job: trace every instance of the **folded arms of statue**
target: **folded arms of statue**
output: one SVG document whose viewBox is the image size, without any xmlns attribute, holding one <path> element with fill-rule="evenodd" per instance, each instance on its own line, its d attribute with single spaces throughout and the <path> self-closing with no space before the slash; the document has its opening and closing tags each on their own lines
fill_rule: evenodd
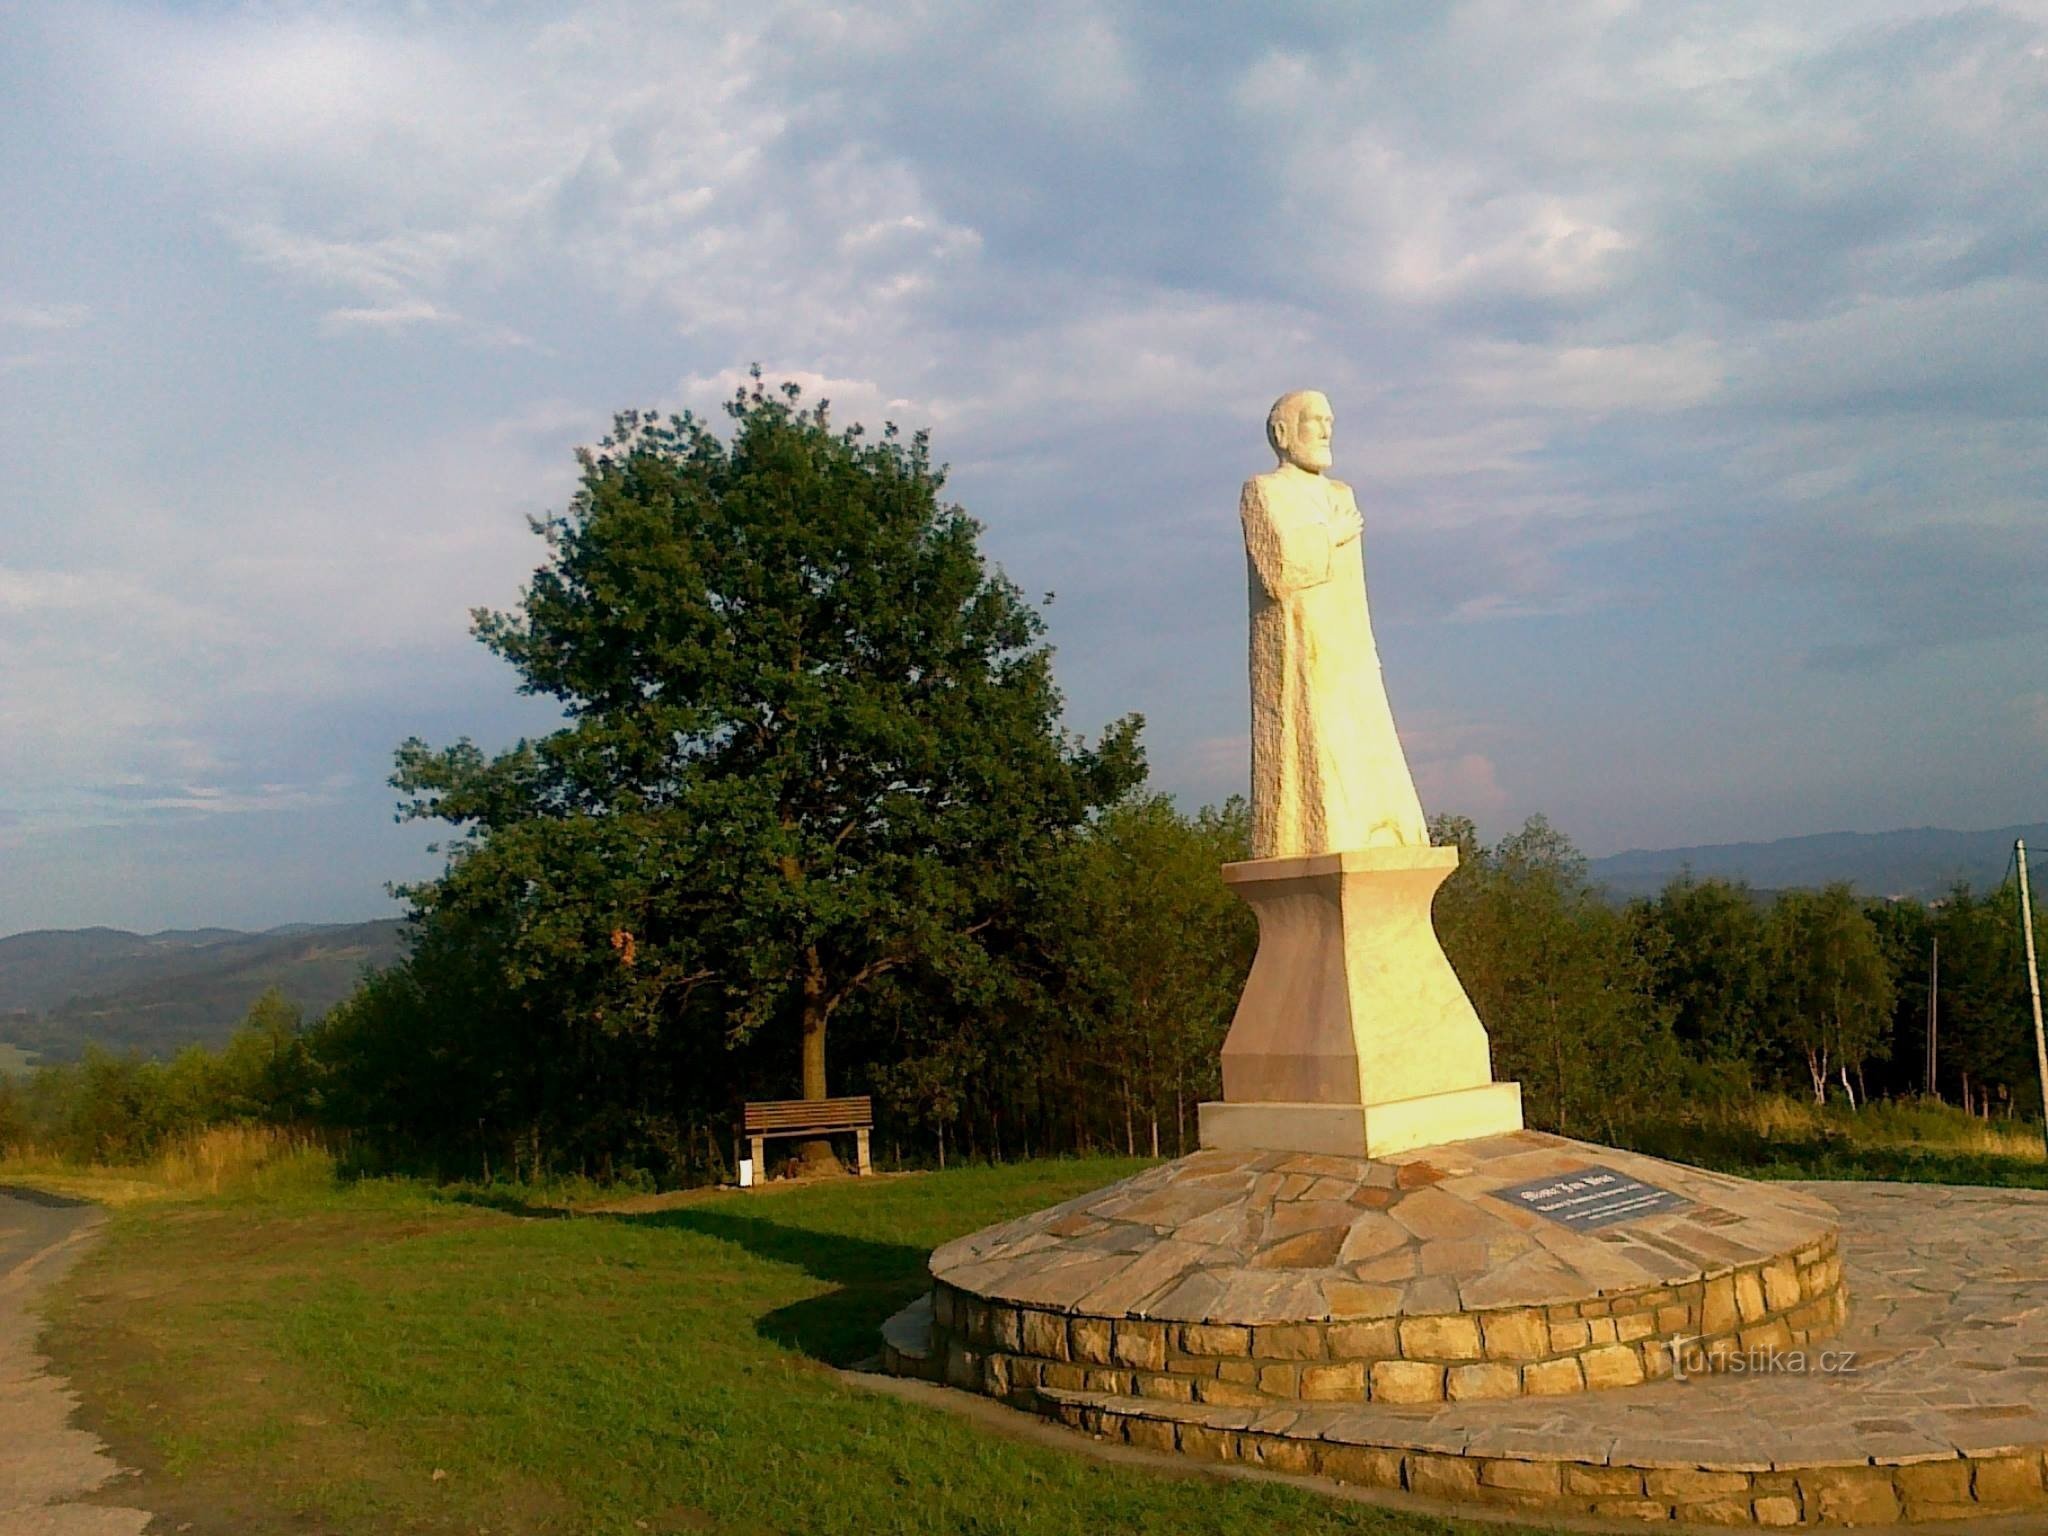
<svg viewBox="0 0 2048 1536">
<path fill-rule="evenodd" d="M 1264 590 L 1275 599 L 1330 581 L 1334 552 L 1360 536 L 1360 519 L 1347 494 L 1333 519 L 1276 510 L 1258 479 L 1247 481 L 1240 501 L 1247 549 Z"/>
</svg>

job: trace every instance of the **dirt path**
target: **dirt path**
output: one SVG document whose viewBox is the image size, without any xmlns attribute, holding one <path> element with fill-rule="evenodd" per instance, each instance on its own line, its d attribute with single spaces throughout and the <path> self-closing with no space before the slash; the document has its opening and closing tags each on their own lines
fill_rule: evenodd
<svg viewBox="0 0 2048 1536">
<path fill-rule="evenodd" d="M 12 1189 L 0 1193 L 0 1536 L 139 1536 L 151 1519 L 149 1511 L 81 1501 L 123 1474 L 95 1436 L 68 1425 L 78 1401 L 34 1346 L 40 1325 L 29 1309 L 33 1298 L 74 1263 L 104 1216 L 97 1208 Z"/>
</svg>

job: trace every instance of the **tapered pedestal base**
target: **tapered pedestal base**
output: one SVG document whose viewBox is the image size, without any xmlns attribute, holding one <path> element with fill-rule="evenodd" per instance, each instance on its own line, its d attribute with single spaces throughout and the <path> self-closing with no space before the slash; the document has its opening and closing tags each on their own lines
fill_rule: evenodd
<svg viewBox="0 0 2048 1536">
<path fill-rule="evenodd" d="M 1430 915 L 1434 893 L 1457 865 L 1457 849 L 1400 847 L 1243 862 L 1224 866 L 1224 879 L 1255 911 L 1260 925 L 1259 948 L 1222 1052 L 1223 1102 L 1201 1105 L 1201 1145 L 1216 1149 L 1290 1151 L 1364 1157 L 1518 1130 L 1523 1125 L 1518 1085 L 1492 1082 L 1487 1035 L 1436 939 Z"/>
</svg>

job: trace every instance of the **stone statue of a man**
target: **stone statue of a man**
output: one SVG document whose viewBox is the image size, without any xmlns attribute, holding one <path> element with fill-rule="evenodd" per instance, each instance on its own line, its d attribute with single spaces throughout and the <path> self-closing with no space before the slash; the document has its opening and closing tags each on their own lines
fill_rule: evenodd
<svg viewBox="0 0 2048 1536">
<path fill-rule="evenodd" d="M 1382 847 L 1429 845 L 1425 820 L 1393 722 L 1369 621 L 1361 545 L 1362 522 L 1351 487 L 1329 475 L 1333 414 L 1321 392 L 1295 391 L 1281 397 L 1268 413 L 1267 432 L 1279 466 L 1246 482 L 1240 502 L 1248 558 L 1251 619 L 1250 666 L 1252 705 L 1252 858 L 1257 859 Z"/>
</svg>

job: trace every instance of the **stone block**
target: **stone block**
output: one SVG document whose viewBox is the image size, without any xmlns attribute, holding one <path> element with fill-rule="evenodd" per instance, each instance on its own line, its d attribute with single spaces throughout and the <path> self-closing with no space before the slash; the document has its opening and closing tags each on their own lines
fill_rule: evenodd
<svg viewBox="0 0 2048 1536">
<path fill-rule="evenodd" d="M 1320 1327 L 1305 1323 L 1253 1327 L 1251 1353 L 1259 1358 L 1273 1360 L 1313 1360 L 1322 1358 L 1324 1353 L 1324 1333 Z"/>
<path fill-rule="evenodd" d="M 1115 1359 L 1123 1364 L 1142 1369 L 1161 1369 L 1165 1365 L 1167 1342 L 1167 1325 L 1157 1322 L 1121 1318 L 1115 1324 L 1113 1350 Z"/>
<path fill-rule="evenodd" d="M 1588 1320 L 1587 1325 L 1589 1341 L 1592 1346 L 1604 1346 L 1616 1344 L 1618 1338 L 1618 1330 L 1614 1319 L 1610 1317 L 1601 1317 Z"/>
<path fill-rule="evenodd" d="M 1310 1401 L 1361 1401 L 1365 1398 L 1366 1368 L 1362 1362 L 1351 1361 L 1337 1364 L 1300 1366 L 1297 1396 Z"/>
<path fill-rule="evenodd" d="M 1299 1376 L 1298 1367 L 1289 1363 L 1272 1363 L 1260 1366 L 1257 1384 L 1259 1392 L 1270 1397 L 1291 1398 L 1297 1395 Z"/>
<path fill-rule="evenodd" d="M 1749 1492 L 1751 1479 L 1747 1473 L 1711 1471 L 1693 1468 L 1654 1468 L 1643 1473 L 1645 1491 L 1652 1497 L 1675 1500 Z"/>
<path fill-rule="evenodd" d="M 1757 1322 L 1766 1315 L 1767 1310 L 1761 1276 L 1754 1270 L 1745 1270 L 1734 1275 L 1736 1304 L 1740 1321 L 1747 1323 Z"/>
<path fill-rule="evenodd" d="M 1172 1451 L 1176 1448 L 1175 1437 L 1175 1427 L 1171 1422 L 1132 1417 L 1128 1420 L 1126 1426 L 1126 1438 L 1129 1444 L 1140 1448 L 1159 1451 Z"/>
<path fill-rule="evenodd" d="M 1370 1396 L 1373 1401 L 1391 1403 L 1419 1403 L 1439 1401 L 1444 1397 L 1444 1369 L 1440 1366 L 1413 1361 L 1387 1360 L 1374 1363 L 1369 1372 Z"/>
<path fill-rule="evenodd" d="M 1821 1524 L 1883 1524 L 1897 1521 L 1900 1507 L 1889 1474 L 1874 1468 L 1837 1468 L 1802 1471 L 1797 1475 L 1808 1520 Z"/>
<path fill-rule="evenodd" d="M 1555 1494 L 1559 1492 L 1561 1476 L 1559 1464 L 1551 1461 L 1532 1461 L 1509 1459 L 1490 1459 L 1483 1462 L 1480 1473 L 1480 1481 L 1483 1486 L 1536 1494 Z"/>
<path fill-rule="evenodd" d="M 1409 1490 L 1415 1494 L 1446 1499 L 1470 1498 L 1479 1487 L 1479 1463 L 1472 1459 L 1415 1452 L 1408 1457 L 1407 1482 Z"/>
<path fill-rule="evenodd" d="M 1587 1322 L 1577 1319 L 1559 1321 L 1553 1317 L 1549 1324 L 1550 1345 L 1554 1353 L 1569 1354 L 1585 1348 L 1592 1342 Z"/>
<path fill-rule="evenodd" d="M 2033 1456 L 2002 1456 L 1971 1461 L 1974 1498 L 1979 1504 L 2001 1506 L 2030 1504 L 2041 1500 L 2043 1493 L 2042 1475 L 2039 1459 Z"/>
<path fill-rule="evenodd" d="M 1590 1507 L 1592 1513 L 1608 1518 L 1641 1521 L 1664 1521 L 1671 1517 L 1670 1505 L 1653 1500 L 1617 1498 L 1593 1500 Z"/>
<path fill-rule="evenodd" d="M 1184 1324 L 1179 1331 L 1180 1348 L 1189 1355 L 1240 1357 L 1251 1354 L 1251 1330 L 1245 1326 L 1213 1324 Z"/>
<path fill-rule="evenodd" d="M 1014 1354 L 1023 1351 L 1022 1334 L 1022 1318 L 1019 1310 L 1013 1307 L 999 1306 L 991 1309 L 991 1341 L 994 1348 Z"/>
<path fill-rule="evenodd" d="M 1762 1281 L 1768 1309 L 1773 1312 L 1786 1311 L 1798 1306 L 1802 1299 L 1796 1267 L 1789 1259 L 1780 1258 L 1770 1262 L 1763 1268 Z"/>
<path fill-rule="evenodd" d="M 1067 1320 L 1063 1315 L 1031 1309 L 1023 1311 L 1021 1319 L 1021 1344 L 1024 1352 L 1047 1360 L 1066 1361 L 1070 1359 Z"/>
<path fill-rule="evenodd" d="M 1508 1398 L 1521 1395 L 1521 1369 L 1511 1364 L 1490 1361 L 1449 1367 L 1446 1380 L 1446 1395 L 1450 1401 L 1464 1401 Z"/>
<path fill-rule="evenodd" d="M 1563 1482 L 1564 1492 L 1585 1496 L 1612 1497 L 1633 1497 L 1643 1495 L 1643 1474 L 1639 1470 L 1625 1467 L 1603 1467 L 1572 1465 L 1565 1468 Z"/>
<path fill-rule="evenodd" d="M 1083 1369 L 1084 1390 L 1115 1396 L 1135 1395 L 1132 1373 L 1100 1367 L 1088 1367 Z"/>
<path fill-rule="evenodd" d="M 1531 1363 L 1523 1370 L 1522 1387 L 1525 1396 L 1560 1395 L 1580 1391 L 1585 1386 L 1580 1362 L 1576 1356 L 1563 1359 Z"/>
<path fill-rule="evenodd" d="M 1397 1451 L 1349 1445 L 1327 1444 L 1322 1448 L 1321 1467 L 1323 1475 L 1348 1484 L 1376 1488 L 1397 1489 L 1402 1486 L 1402 1455 Z"/>
<path fill-rule="evenodd" d="M 1202 1459 L 1219 1460 L 1235 1460 L 1237 1452 L 1237 1435 L 1230 1431 L 1192 1424 L 1182 1424 L 1179 1428 L 1179 1447 L 1182 1453 Z"/>
<path fill-rule="evenodd" d="M 1372 1360 L 1396 1357 L 1399 1353 L 1398 1324 L 1393 1318 L 1366 1322 L 1331 1323 L 1325 1332 L 1331 1358 Z"/>
<path fill-rule="evenodd" d="M 991 1397 L 1007 1397 L 1010 1391 L 1011 1385 L 1009 1365 L 1009 1357 L 1000 1353 L 989 1353 L 982 1358 L 981 1390 Z"/>
<path fill-rule="evenodd" d="M 1195 1384 L 1192 1379 L 1181 1376 L 1155 1374 L 1140 1376 L 1136 1382 L 1139 1396 L 1165 1401 L 1188 1403 L 1194 1400 Z"/>
<path fill-rule="evenodd" d="M 1681 1302 L 1659 1307 L 1656 1316 L 1657 1332 L 1667 1336 L 1688 1332 L 1693 1324 L 1692 1315 Z"/>
<path fill-rule="evenodd" d="M 1040 1384 L 1047 1388 L 1066 1391 L 1081 1391 L 1086 1389 L 1085 1372 L 1083 1367 L 1065 1362 L 1045 1361 L 1041 1363 L 1039 1376 Z"/>
<path fill-rule="evenodd" d="M 1744 1497 L 1716 1498 L 1685 1504 L 1677 1510 L 1677 1517 L 1685 1522 L 1715 1526 L 1749 1526 L 1752 1522 L 1752 1508 L 1750 1498 Z"/>
<path fill-rule="evenodd" d="M 951 1287 L 941 1284 L 935 1284 L 932 1293 L 934 1327 L 939 1330 L 949 1331 L 955 1327 L 958 1293 Z"/>
<path fill-rule="evenodd" d="M 966 1296 L 960 1306 L 961 1328 L 970 1344 L 979 1347 L 986 1347 L 991 1338 L 990 1306 L 984 1299 Z"/>
<path fill-rule="evenodd" d="M 1656 1318 L 1654 1313 L 1634 1313 L 1615 1317 L 1617 1339 L 1624 1343 L 1632 1343 L 1652 1336 L 1656 1331 Z"/>
<path fill-rule="evenodd" d="M 1477 1318 L 1469 1314 L 1446 1314 L 1438 1316 L 1402 1319 L 1399 1330 L 1402 1354 L 1412 1360 L 1473 1360 L 1484 1356 Z"/>
<path fill-rule="evenodd" d="M 1701 1331 L 1709 1336 L 1731 1331 L 1740 1320 L 1736 1306 L 1733 1276 L 1723 1275 L 1706 1282 L 1702 1305 Z"/>
<path fill-rule="evenodd" d="M 1800 1521 L 1800 1505 L 1796 1496 L 1788 1494 L 1776 1494 L 1756 1497 L 1752 1505 L 1753 1518 L 1758 1527 L 1795 1527 Z"/>
<path fill-rule="evenodd" d="M 1318 1444 L 1313 1441 L 1291 1439 L 1279 1436 L 1247 1434 L 1241 1438 L 1240 1459 L 1282 1472 L 1312 1476 L 1318 1469 Z"/>
<path fill-rule="evenodd" d="M 1674 1375 L 1676 1362 L 1668 1340 L 1645 1340 L 1638 1348 L 1642 1360 L 1644 1380 L 1661 1380 Z"/>
<path fill-rule="evenodd" d="M 1743 1329 L 1738 1336 L 1739 1347 L 1746 1352 L 1790 1349 L 1793 1343 L 1792 1329 L 1782 1316 L 1755 1327 Z"/>
<path fill-rule="evenodd" d="M 1247 1360 L 1224 1360 L 1216 1363 L 1214 1374 L 1220 1380 L 1238 1385 L 1255 1386 L 1258 1380 L 1261 1368 L 1256 1361 Z"/>
<path fill-rule="evenodd" d="M 1069 1345 L 1066 1357 L 1077 1362 L 1099 1365 L 1111 1364 L 1112 1326 L 1109 1319 L 1077 1316 L 1069 1320 Z"/>
<path fill-rule="evenodd" d="M 1958 1458 L 1948 1460 L 1908 1464 L 1891 1469 L 1893 1481 L 1908 1504 L 1910 1517 L 1913 1504 L 1930 1502 L 1965 1503 L 1971 1499 L 1971 1463 Z"/>
<path fill-rule="evenodd" d="M 1550 1330 L 1540 1310 L 1529 1308 L 1483 1314 L 1482 1332 L 1485 1355 L 1490 1359 L 1523 1361 L 1539 1359 L 1551 1353 Z"/>
<path fill-rule="evenodd" d="M 1261 1395 L 1256 1388 L 1225 1381 L 1195 1378 L 1196 1400 L 1200 1403 L 1219 1406 L 1256 1407 L 1270 1406 L 1270 1401 Z"/>
<path fill-rule="evenodd" d="M 981 1377 L 981 1355 L 957 1343 L 948 1347 L 945 1375 L 946 1384 L 956 1389 L 970 1391 L 978 1390 Z"/>
<path fill-rule="evenodd" d="M 1642 1362 L 1638 1352 L 1632 1346 L 1613 1344 L 1592 1349 L 1579 1357 L 1587 1387 L 1591 1389 L 1615 1388 L 1640 1384 L 1644 1378 Z"/>
</svg>

